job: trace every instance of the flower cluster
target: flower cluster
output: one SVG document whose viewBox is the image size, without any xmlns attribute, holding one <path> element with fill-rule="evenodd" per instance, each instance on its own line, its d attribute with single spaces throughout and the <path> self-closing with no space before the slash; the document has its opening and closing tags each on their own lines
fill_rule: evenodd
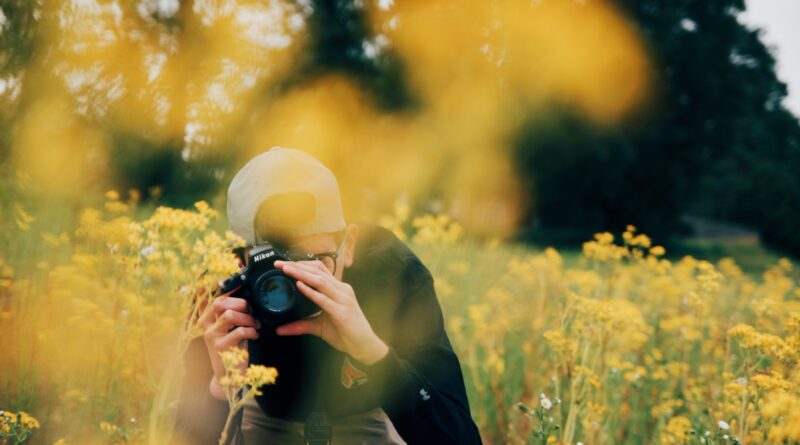
<svg viewBox="0 0 800 445">
<path fill-rule="evenodd" d="M 26 264 L 24 276 L 20 277 L 9 257 L 0 264 L 0 324 L 6 337 L 3 343 L 4 376 L 8 362 L 12 386 L 26 381 L 27 370 L 33 366 L 48 384 L 46 394 L 53 394 L 58 400 L 60 412 L 82 412 L 94 426 L 115 419 L 133 418 L 146 419 L 147 428 L 120 423 L 106 423 L 106 428 L 81 427 L 81 434 L 89 443 L 102 440 L 86 434 L 102 434 L 107 442 L 130 442 L 147 432 L 149 441 L 160 441 L 170 433 L 172 409 L 170 405 L 180 387 L 182 358 L 191 340 L 201 335 L 198 322 L 201 311 L 214 295 L 219 281 L 237 270 L 239 265 L 231 249 L 244 244 L 238 236 L 210 229 L 219 213 L 204 202 L 199 202 L 190 210 L 161 207 L 151 210 L 137 208 L 137 194 L 132 192 L 124 202 L 118 192 L 106 193 L 106 205 L 81 210 L 75 230 L 70 234 L 45 232 L 39 235 L 51 254 L 35 265 Z M 97 413 L 115 413 L 112 417 Z"/>
<path fill-rule="evenodd" d="M 15 413 L 10 411 L 0 410 L 0 443 L 4 444 L 8 441 L 14 441 L 8 443 L 21 444 L 27 441 L 34 430 L 40 428 L 39 422 L 29 414 L 23 411 Z"/>
<path fill-rule="evenodd" d="M 549 387 L 564 401 L 559 405 L 547 396 L 536 405 L 560 428 L 551 432 L 549 440 L 564 443 L 615 443 L 623 433 L 641 443 L 697 444 L 773 443 L 771 438 L 793 438 L 794 417 L 774 403 L 766 412 L 767 400 L 783 400 L 786 406 L 800 394 L 800 373 L 797 356 L 800 324 L 797 277 L 788 259 L 768 268 L 760 279 L 744 272 L 730 257 L 714 263 L 688 256 L 670 260 L 665 249 L 630 225 L 619 239 L 610 233 L 599 233 L 584 245 L 580 256 L 548 248 L 538 253 L 488 242 L 463 241 L 449 248 L 432 249 L 426 239 L 416 242 L 412 226 L 406 238 L 431 268 L 441 297 L 450 335 L 463 364 L 474 417 L 487 438 L 496 443 L 524 443 L 531 434 L 522 432 L 507 409 L 507 399 L 530 399 L 534 388 Z M 539 432 L 541 437 L 540 423 L 533 423 L 533 432 Z"/>
<path fill-rule="evenodd" d="M 219 381 L 229 396 L 229 399 L 233 399 L 238 392 L 244 389 L 253 388 L 253 396 L 260 395 L 259 387 L 268 384 L 273 384 L 278 374 L 275 368 L 267 367 L 260 365 L 253 365 L 247 366 L 248 360 L 248 352 L 240 348 L 232 348 L 220 354 L 227 374 Z"/>
<path fill-rule="evenodd" d="M 248 365 L 249 357 L 247 350 L 237 347 L 233 347 L 220 353 L 226 373 L 220 380 L 220 384 L 223 388 L 230 407 L 228 415 L 219 443 L 223 445 L 227 438 L 228 431 L 236 414 L 244 405 L 248 401 L 261 394 L 260 387 L 269 384 L 273 384 L 278 376 L 278 372 L 275 368 L 258 365 Z"/>
<path fill-rule="evenodd" d="M 541 393 L 539 403 L 537 407 L 531 408 L 523 403 L 518 403 L 517 407 L 529 420 L 535 423 L 534 428 L 531 433 L 530 438 L 531 443 L 537 442 L 542 445 L 546 445 L 550 442 L 551 438 L 557 431 L 559 427 L 550 411 L 554 406 L 554 402 L 549 399 L 544 393 Z M 560 400 L 556 398 L 555 404 L 560 404 Z"/>
</svg>

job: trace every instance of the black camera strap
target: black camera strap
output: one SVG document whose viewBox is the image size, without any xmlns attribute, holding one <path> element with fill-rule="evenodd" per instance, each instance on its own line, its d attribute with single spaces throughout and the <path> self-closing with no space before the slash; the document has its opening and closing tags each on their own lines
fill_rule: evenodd
<svg viewBox="0 0 800 445">
<path fill-rule="evenodd" d="M 316 380 L 316 391 L 314 408 L 306 420 L 304 426 L 304 441 L 306 445 L 330 445 L 332 440 L 332 426 L 328 417 L 322 405 L 322 387 L 319 376 Z"/>
</svg>

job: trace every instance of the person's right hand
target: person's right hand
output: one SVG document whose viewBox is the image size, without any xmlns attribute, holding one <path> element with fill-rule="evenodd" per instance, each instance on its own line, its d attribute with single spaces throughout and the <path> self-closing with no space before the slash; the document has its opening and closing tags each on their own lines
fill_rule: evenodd
<svg viewBox="0 0 800 445">
<path fill-rule="evenodd" d="M 250 315 L 251 311 L 245 299 L 233 297 L 228 293 L 215 298 L 204 310 L 199 319 L 200 326 L 203 331 L 203 336 L 210 358 L 214 374 L 209 386 L 211 394 L 216 398 L 223 400 L 226 398 L 219 382 L 226 372 L 219 354 L 224 351 L 234 346 L 245 348 L 247 339 L 256 339 L 260 336 L 257 331 L 260 327 L 260 323 Z"/>
</svg>

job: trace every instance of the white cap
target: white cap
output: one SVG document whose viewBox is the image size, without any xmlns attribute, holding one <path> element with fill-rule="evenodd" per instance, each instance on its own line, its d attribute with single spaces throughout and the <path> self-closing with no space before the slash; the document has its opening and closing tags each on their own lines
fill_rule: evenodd
<svg viewBox="0 0 800 445">
<path fill-rule="evenodd" d="M 283 235 L 294 237 L 315 234 L 336 232 L 346 228 L 344 220 L 338 184 L 332 172 L 316 159 L 307 153 L 292 148 L 274 147 L 252 159 L 236 174 L 228 188 L 227 212 L 229 229 L 252 245 L 264 240 L 259 237 L 264 231 L 277 230 Z M 256 215 L 259 219 L 260 234 L 256 233 Z"/>
</svg>

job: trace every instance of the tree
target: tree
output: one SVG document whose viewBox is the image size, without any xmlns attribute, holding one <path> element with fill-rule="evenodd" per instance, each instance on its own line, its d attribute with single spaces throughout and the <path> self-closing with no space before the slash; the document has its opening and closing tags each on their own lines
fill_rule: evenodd
<svg viewBox="0 0 800 445">
<path fill-rule="evenodd" d="M 798 153 L 798 120 L 781 105 L 787 87 L 776 78 L 774 57 L 760 40 L 760 31 L 749 29 L 736 18 L 746 8 L 743 0 L 682 1 L 622 0 L 617 3 L 633 19 L 651 47 L 656 88 L 650 108 L 623 127 L 608 131 L 591 127 L 562 112 L 548 118 L 545 123 L 533 122 L 519 140 L 518 155 L 526 176 L 531 177 L 531 189 L 543 227 L 566 227 L 619 230 L 626 223 L 638 224 L 644 231 L 663 237 L 681 232 L 680 216 L 687 211 L 758 226 L 768 243 L 799 253 L 800 245 L 789 226 L 800 219 L 800 197 Z"/>
</svg>

